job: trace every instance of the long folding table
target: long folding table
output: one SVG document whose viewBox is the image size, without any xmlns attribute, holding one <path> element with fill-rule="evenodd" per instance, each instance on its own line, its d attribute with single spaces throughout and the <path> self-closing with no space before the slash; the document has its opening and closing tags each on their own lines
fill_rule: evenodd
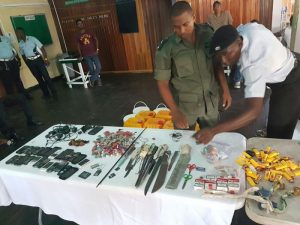
<svg viewBox="0 0 300 225">
<path fill-rule="evenodd" d="M 215 225 L 230 224 L 235 210 L 241 208 L 244 203 L 244 199 L 235 199 L 204 197 L 202 192 L 194 189 L 194 179 L 202 176 L 216 174 L 215 167 L 234 167 L 239 175 L 241 188 L 240 192 L 245 191 L 245 180 L 244 173 L 234 161 L 246 147 L 246 138 L 238 133 L 223 133 L 216 135 L 213 141 L 227 144 L 230 151 L 229 157 L 212 164 L 207 161 L 201 152 L 204 146 L 196 144 L 192 131 L 148 129 L 113 127 L 106 126 L 97 135 L 90 135 L 86 133 L 78 132 L 73 137 L 91 141 L 84 146 L 79 147 L 69 146 L 67 141 L 54 143 L 52 145 L 65 149 L 71 148 L 86 155 L 90 162 L 84 165 L 72 176 L 66 180 L 60 180 L 56 174 L 32 167 L 32 164 L 19 166 L 5 164 L 7 160 L 13 156 L 15 152 L 0 162 L 0 206 L 6 206 L 12 203 L 16 204 L 40 207 L 46 214 L 55 214 L 66 220 L 70 220 L 82 225 L 118 225 L 122 224 L 131 225 L 152 225 L 157 224 L 164 225 L 175 224 L 179 225 L 208 224 Z M 146 143 L 158 145 L 167 144 L 169 149 L 172 153 L 179 150 L 181 145 L 186 144 L 191 146 L 191 162 L 206 169 L 205 172 L 193 170 L 191 174 L 194 178 L 187 182 L 186 187 L 182 189 L 184 179 L 181 180 L 177 189 L 173 190 L 165 188 L 165 184 L 159 191 L 151 194 L 152 186 L 146 197 L 144 193 L 145 182 L 136 189 L 135 184 L 140 166 L 140 163 L 136 165 L 128 176 L 124 178 L 126 166 L 129 158 L 117 169 L 118 161 L 121 156 L 95 157 L 91 150 L 97 137 L 103 135 L 107 132 L 115 132 L 119 130 L 128 131 L 133 133 L 138 138 L 133 141 L 136 149 Z M 30 141 L 25 145 L 36 146 L 46 146 L 47 141 L 45 136 L 53 129 L 54 125 Z M 97 164 L 101 165 L 102 173 L 98 176 L 92 176 L 95 171 L 91 166 Z M 93 174 L 85 180 L 77 176 L 84 170 Z M 181 134 L 181 139 L 172 138 L 175 132 Z M 168 172 L 165 183 L 167 182 L 175 165 L 174 164 L 172 170 Z M 79 129 L 83 125 L 73 125 Z M 97 187 L 100 180 L 104 181 Z M 47 146 L 51 146 L 49 142 Z"/>
</svg>

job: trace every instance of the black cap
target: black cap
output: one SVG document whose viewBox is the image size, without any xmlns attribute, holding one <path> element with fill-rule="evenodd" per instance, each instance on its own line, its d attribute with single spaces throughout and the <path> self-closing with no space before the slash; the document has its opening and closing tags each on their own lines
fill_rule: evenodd
<svg viewBox="0 0 300 225">
<path fill-rule="evenodd" d="M 212 49 L 211 49 L 214 53 L 225 49 L 235 41 L 239 36 L 238 32 L 237 32 L 236 28 L 231 25 L 226 25 L 224 26 L 223 26 L 218 29 L 217 29 L 212 38 L 212 46 L 211 44 Z"/>
</svg>

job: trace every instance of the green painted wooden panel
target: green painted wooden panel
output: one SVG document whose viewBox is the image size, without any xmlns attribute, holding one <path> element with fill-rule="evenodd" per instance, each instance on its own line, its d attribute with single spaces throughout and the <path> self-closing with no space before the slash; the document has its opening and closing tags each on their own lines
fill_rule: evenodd
<svg viewBox="0 0 300 225">
<path fill-rule="evenodd" d="M 44 45 L 50 44 L 52 43 L 52 39 L 50 33 L 46 18 L 44 14 L 35 14 L 35 15 L 15 16 L 11 16 L 10 18 L 14 29 L 21 27 L 25 30 L 26 35 L 35 37 Z"/>
</svg>

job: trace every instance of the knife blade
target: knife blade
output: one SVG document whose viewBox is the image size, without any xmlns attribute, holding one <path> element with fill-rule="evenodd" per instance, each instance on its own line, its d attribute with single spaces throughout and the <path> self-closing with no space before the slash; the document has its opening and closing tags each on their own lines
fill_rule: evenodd
<svg viewBox="0 0 300 225">
<path fill-rule="evenodd" d="M 179 151 L 175 151 L 171 159 L 168 169 L 168 171 L 170 171 L 179 154 Z"/>
<path fill-rule="evenodd" d="M 140 170 L 138 178 L 136 182 L 135 187 L 139 187 L 143 182 L 145 178 L 148 173 L 147 172 L 149 169 L 149 164 L 150 164 L 152 160 L 154 155 L 156 152 L 158 148 L 157 146 L 152 144 L 145 157 L 142 164 L 141 170 Z"/>
<path fill-rule="evenodd" d="M 167 151 L 163 156 L 159 172 L 155 182 L 151 193 L 153 193 L 160 189 L 163 185 L 165 181 L 166 176 L 168 168 L 168 158 L 170 157 L 171 151 Z"/>
<path fill-rule="evenodd" d="M 168 147 L 167 145 L 162 145 L 162 146 L 159 153 L 160 155 L 157 156 L 158 158 L 157 162 L 155 163 L 154 168 L 153 168 L 150 176 L 146 184 L 144 191 L 145 197 L 147 193 L 155 176 L 157 173 L 163 159 L 164 153 L 167 151 Z"/>
</svg>

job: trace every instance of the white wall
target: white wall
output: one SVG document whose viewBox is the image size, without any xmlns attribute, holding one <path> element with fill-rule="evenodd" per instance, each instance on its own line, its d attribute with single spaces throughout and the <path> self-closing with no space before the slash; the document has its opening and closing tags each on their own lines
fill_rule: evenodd
<svg viewBox="0 0 300 225">
<path fill-rule="evenodd" d="M 281 15 L 282 5 L 282 1 L 280 0 L 275 0 L 273 1 L 273 5 L 272 22 L 272 29 L 271 29 L 273 33 L 279 32 L 281 28 L 280 26 L 281 24 Z"/>
<path fill-rule="evenodd" d="M 0 26 L 4 34 L 10 34 L 13 36 L 14 40 L 13 44 L 17 50 L 19 49 L 15 35 L 14 29 L 10 20 L 10 16 L 40 14 L 38 13 L 45 14 L 53 42 L 52 44 L 45 46 L 47 52 L 48 58 L 51 63 L 48 68 L 48 71 L 51 77 L 59 76 L 59 72 L 56 65 L 56 58 L 57 54 L 61 54 L 62 52 L 57 32 L 51 12 L 50 7 L 47 0 L 0 0 Z M 33 76 L 24 62 L 23 61 L 21 68 L 20 67 L 21 78 L 26 89 L 27 88 L 36 85 L 37 83 L 36 79 Z"/>
<path fill-rule="evenodd" d="M 293 25 L 293 30 L 295 30 L 295 39 L 294 46 L 293 50 L 298 53 L 300 54 L 300 24 L 299 13 L 299 9 L 300 5 L 299 0 L 297 0 L 297 1 L 295 5 L 295 10 L 293 18 L 293 22 L 298 21 L 294 24 Z M 293 33 L 292 34 L 293 36 Z M 293 42 L 293 39 L 292 40 Z"/>
</svg>

